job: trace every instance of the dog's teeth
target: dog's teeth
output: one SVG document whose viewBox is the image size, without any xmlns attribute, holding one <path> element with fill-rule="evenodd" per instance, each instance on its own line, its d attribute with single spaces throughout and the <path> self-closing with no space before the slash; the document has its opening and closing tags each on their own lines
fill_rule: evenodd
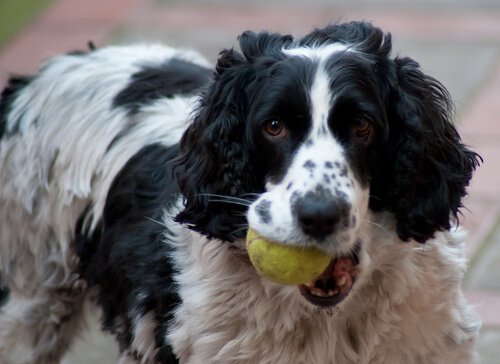
<svg viewBox="0 0 500 364">
<path fill-rule="evenodd" d="M 318 289 L 314 289 L 314 291 L 313 291 L 315 295 L 323 297 L 324 296 L 324 292 L 322 290 Z"/>
<path fill-rule="evenodd" d="M 341 287 L 342 286 L 345 284 L 347 279 L 345 275 L 343 276 L 342 276 L 336 280 L 336 282 L 337 286 Z"/>
<path fill-rule="evenodd" d="M 313 281 L 308 283 L 305 285 L 305 286 L 310 289 L 316 288 L 315 287 L 315 281 Z"/>
<path fill-rule="evenodd" d="M 339 291 L 338 289 L 333 289 L 335 290 L 329 290 L 328 292 L 328 296 L 331 296 L 329 297 L 337 295 Z"/>
<path fill-rule="evenodd" d="M 314 288 L 312 288 L 311 291 L 312 294 L 316 296 L 322 297 L 326 297 L 326 296 L 325 292 L 320 289 Z"/>
</svg>

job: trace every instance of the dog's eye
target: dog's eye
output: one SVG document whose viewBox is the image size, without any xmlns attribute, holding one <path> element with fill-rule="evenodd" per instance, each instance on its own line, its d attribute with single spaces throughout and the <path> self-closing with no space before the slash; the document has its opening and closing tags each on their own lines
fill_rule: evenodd
<svg viewBox="0 0 500 364">
<path fill-rule="evenodd" d="M 356 137 L 365 140 L 363 141 L 367 141 L 371 135 L 373 128 L 372 122 L 370 118 L 368 116 L 364 115 L 360 115 L 355 118 L 354 128 Z"/>
<path fill-rule="evenodd" d="M 274 120 L 267 121 L 263 126 L 263 131 L 268 135 L 274 138 L 281 138 L 286 136 L 286 129 L 283 123 L 279 120 L 274 119 Z"/>
</svg>

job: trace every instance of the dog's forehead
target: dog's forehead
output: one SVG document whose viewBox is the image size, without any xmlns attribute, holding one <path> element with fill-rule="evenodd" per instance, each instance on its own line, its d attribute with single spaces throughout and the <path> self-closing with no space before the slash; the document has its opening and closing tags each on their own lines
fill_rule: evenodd
<svg viewBox="0 0 500 364">
<path fill-rule="evenodd" d="M 331 80 L 329 74 L 325 68 L 328 61 L 336 55 L 354 52 L 352 46 L 341 42 L 336 42 L 325 45 L 317 46 L 303 46 L 295 48 L 286 49 L 282 50 L 284 54 L 290 57 L 299 57 L 308 61 L 316 64 L 315 71 L 307 91 L 308 95 L 311 120 L 312 120 L 312 128 L 311 133 L 319 136 L 327 134 L 327 121 L 332 103 L 332 99 Z"/>
<path fill-rule="evenodd" d="M 294 48 L 284 49 L 282 51 L 285 55 L 295 57 L 303 57 L 315 61 L 319 62 L 323 62 L 330 58 L 332 55 L 343 52 L 352 52 L 353 50 L 352 46 L 339 42 L 318 46 L 302 46 Z"/>
<path fill-rule="evenodd" d="M 313 133 L 317 136 L 326 136 L 328 128 L 327 124 L 332 102 L 332 94 L 330 88 L 330 80 L 328 75 L 322 67 L 317 69 L 314 80 L 309 91 L 310 99 L 310 113 L 312 120 L 312 128 L 311 133 Z"/>
</svg>

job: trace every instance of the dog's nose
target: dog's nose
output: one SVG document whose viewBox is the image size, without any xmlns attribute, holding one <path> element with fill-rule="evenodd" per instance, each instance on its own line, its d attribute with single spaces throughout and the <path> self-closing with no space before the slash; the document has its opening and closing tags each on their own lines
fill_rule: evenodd
<svg viewBox="0 0 500 364">
<path fill-rule="evenodd" d="M 323 240 L 329 235 L 333 233 L 343 216 L 345 216 L 347 212 L 347 208 L 346 203 L 332 197 L 318 196 L 307 196 L 307 195 L 297 201 L 296 208 L 296 214 L 300 227 L 304 233 L 318 240 Z"/>
</svg>

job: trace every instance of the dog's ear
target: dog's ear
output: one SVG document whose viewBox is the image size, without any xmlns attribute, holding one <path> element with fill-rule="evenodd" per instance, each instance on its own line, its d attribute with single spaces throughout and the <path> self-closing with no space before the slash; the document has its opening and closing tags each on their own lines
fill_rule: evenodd
<svg viewBox="0 0 500 364">
<path fill-rule="evenodd" d="M 395 78 L 388 104 L 389 137 L 387 149 L 381 159 L 379 178 L 373 181 L 371 204 L 378 209 L 387 209 L 395 214 L 399 237 L 406 241 L 412 238 L 422 243 L 432 237 L 436 231 L 450 229 L 450 218 L 457 219 L 462 198 L 466 193 L 466 188 L 480 159 L 478 155 L 465 147 L 451 121 L 453 109 L 449 94 L 439 82 L 423 73 L 416 62 L 408 58 L 394 60 L 395 70 Z"/>
<path fill-rule="evenodd" d="M 184 198 L 185 209 L 175 218 L 179 222 L 187 224 L 193 229 L 208 236 L 231 241 L 237 237 L 237 231 L 233 230 L 236 223 L 240 221 L 244 210 L 241 205 L 229 205 L 222 202 L 226 196 L 243 196 L 247 190 L 243 176 L 248 176 L 244 138 L 245 126 L 241 116 L 245 114 L 243 85 L 246 81 L 243 73 L 237 73 L 245 68 L 246 60 L 235 50 L 225 50 L 218 60 L 214 82 L 204 94 L 193 122 L 184 133 L 180 143 L 180 155 L 174 165 L 174 174 Z"/>
<path fill-rule="evenodd" d="M 174 163 L 174 174 L 184 198 L 185 208 L 177 215 L 176 220 L 207 236 L 229 241 L 243 237 L 246 231 L 246 219 L 245 214 L 249 203 L 243 199 L 251 198 L 251 194 L 262 192 L 264 188 L 264 176 L 257 163 L 251 163 L 250 159 L 254 153 L 248 151 L 253 130 L 247 130 L 247 117 L 252 99 L 260 90 L 259 86 L 266 77 L 267 66 L 277 59 L 283 46 L 291 41 L 291 37 L 265 32 L 260 33 L 246 32 L 239 37 L 241 53 L 232 49 L 223 51 L 218 60 L 213 84 L 202 94 L 200 104 L 193 122 L 182 137 L 180 144 L 180 155 Z"/>
<path fill-rule="evenodd" d="M 244 235 L 245 213 L 247 206 L 230 197 L 244 198 L 248 192 L 257 192 L 258 186 L 249 164 L 246 139 L 247 92 L 253 81 L 248 62 L 240 53 L 232 50 L 222 52 L 217 64 L 213 83 L 202 95 L 200 104 L 193 122 L 184 133 L 180 143 L 180 155 L 174 164 L 174 174 L 184 199 L 185 208 L 177 215 L 176 220 L 209 237 L 213 237 L 228 241 L 232 241 Z"/>
</svg>

